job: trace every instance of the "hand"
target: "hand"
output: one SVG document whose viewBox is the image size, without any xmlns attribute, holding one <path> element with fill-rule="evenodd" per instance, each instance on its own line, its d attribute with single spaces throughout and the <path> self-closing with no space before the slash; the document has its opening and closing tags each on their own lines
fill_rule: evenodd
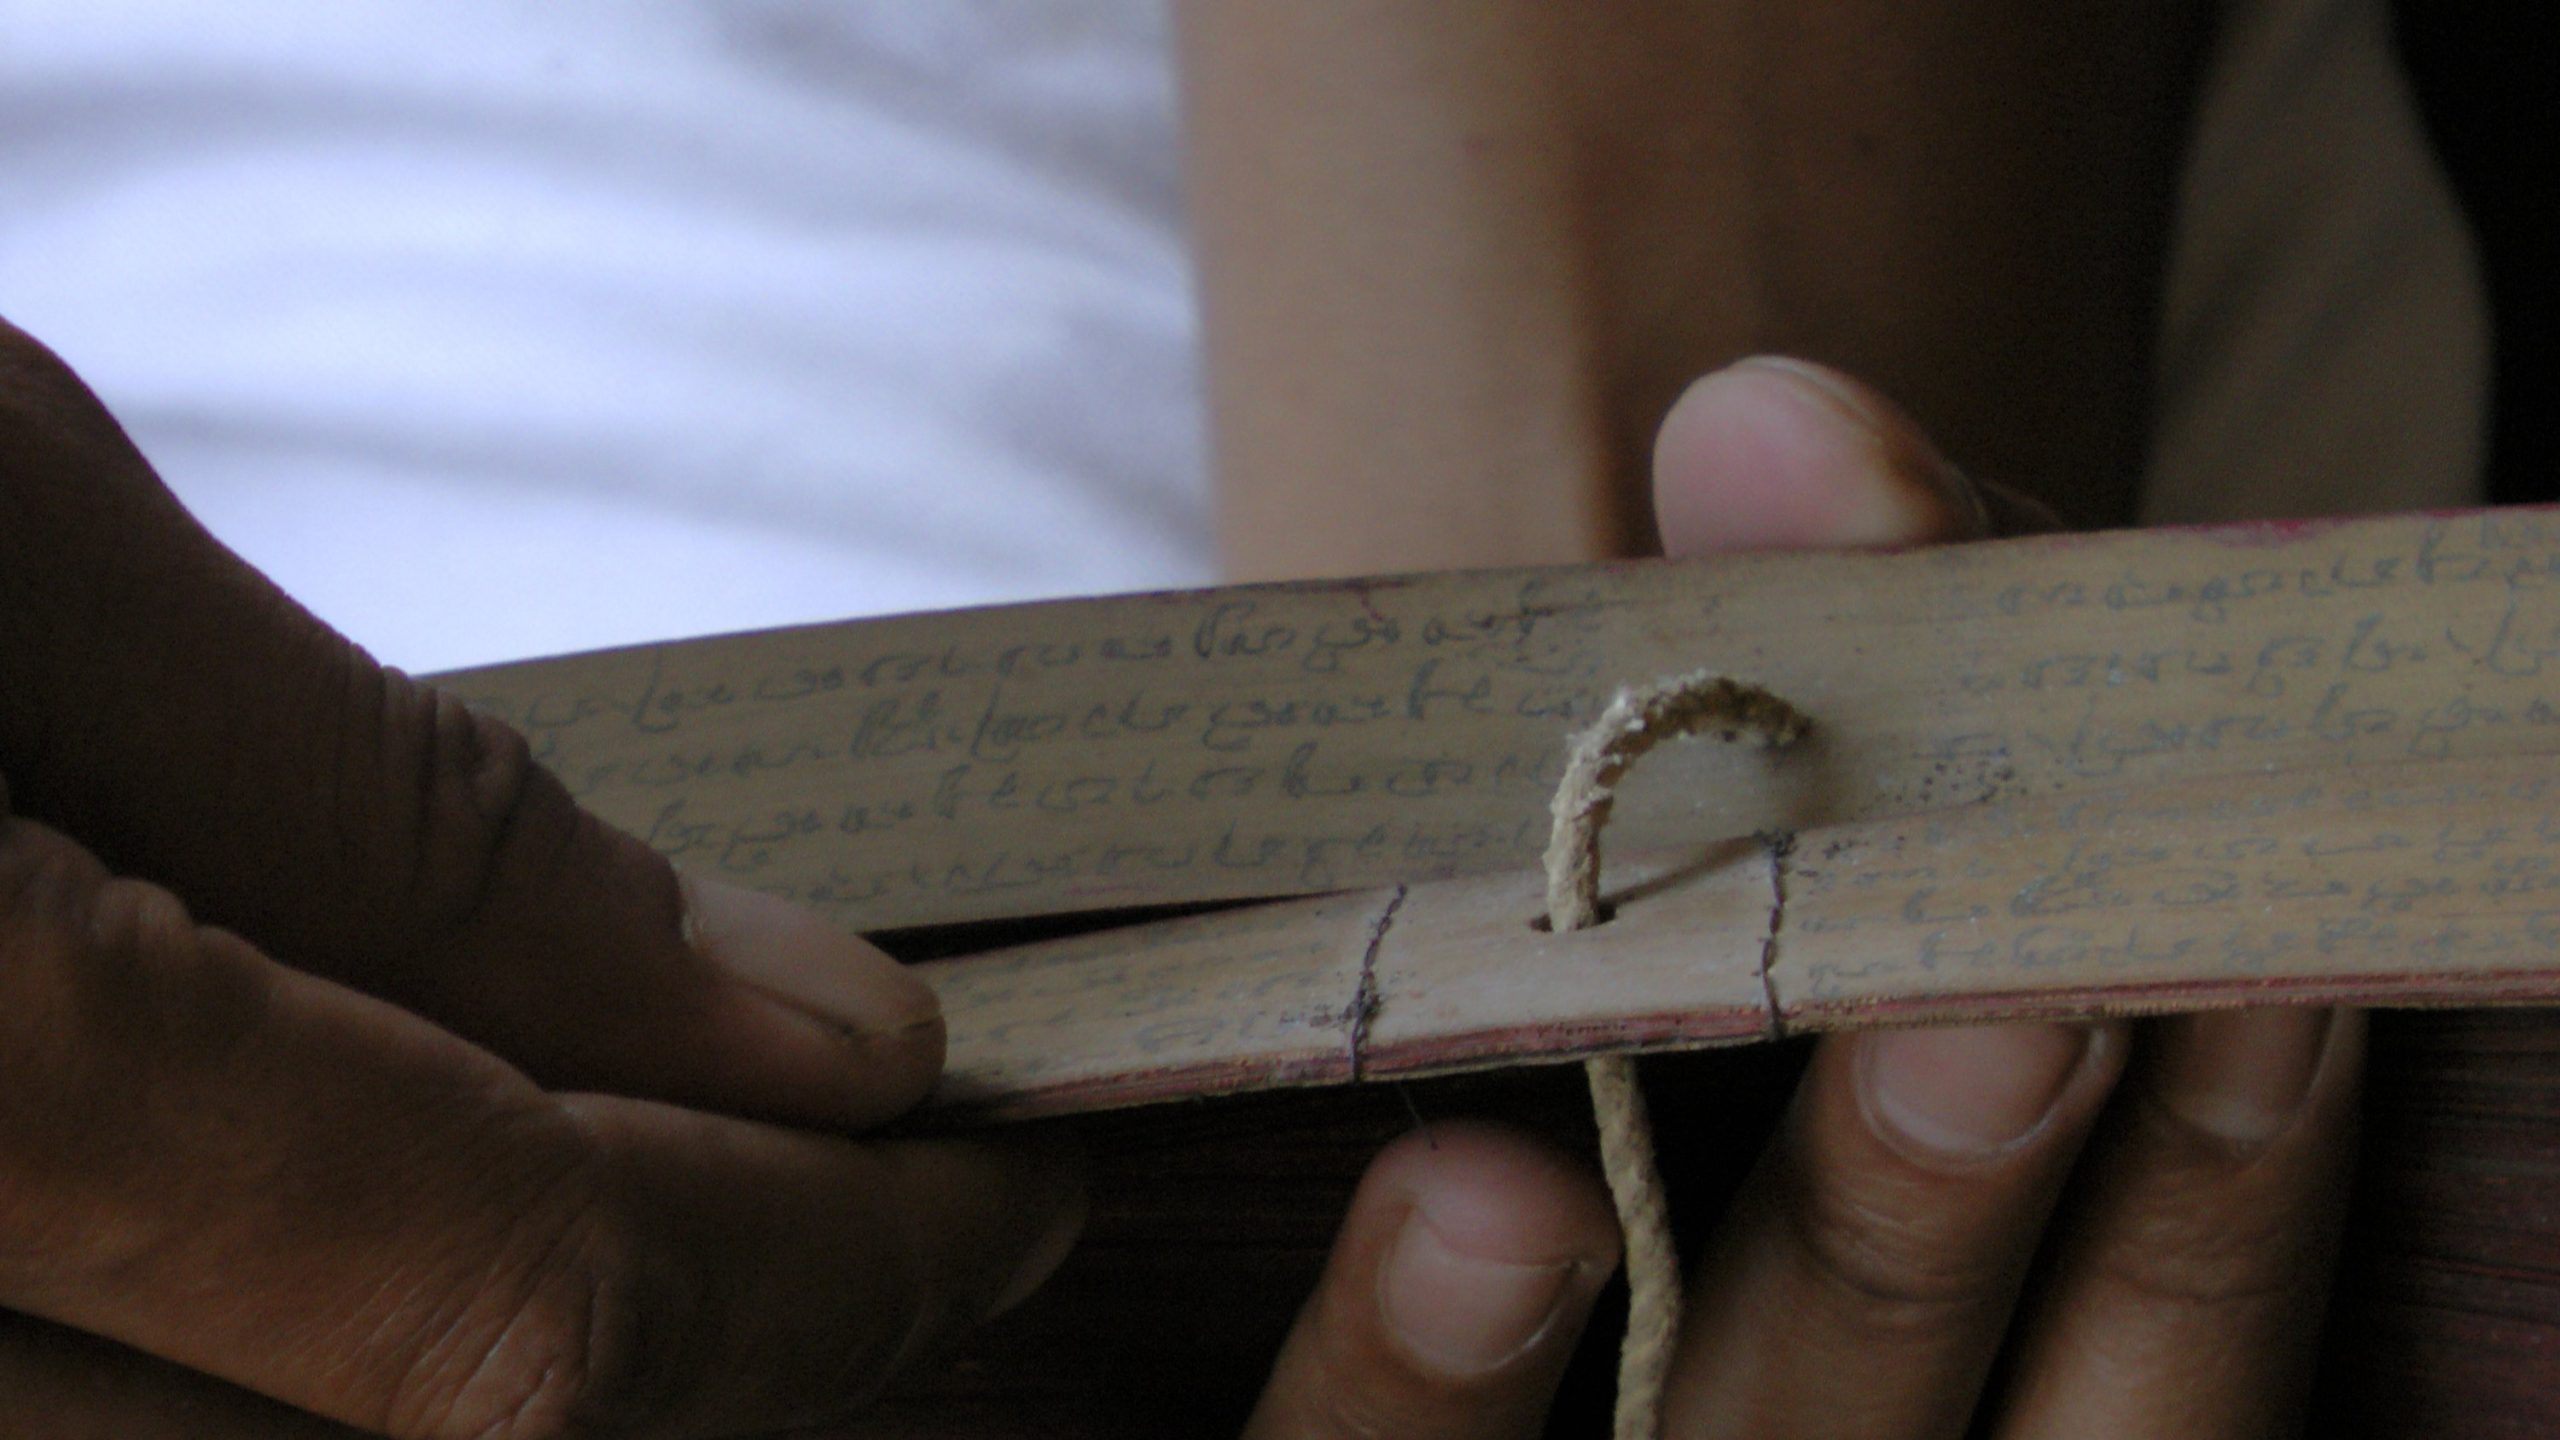
<svg viewBox="0 0 2560 1440">
<path fill-rule="evenodd" d="M 988 1143 L 833 1138 L 909 1109 L 937 1076 L 944 1040 L 934 995 L 886 957 L 778 901 L 677 876 L 645 846 L 584 814 L 507 729 L 374 662 L 313 620 L 196 527 L 67 367 L 0 323 L 0 1395 L 11 1435 L 234 1438 L 345 1433 L 508 1440 L 569 1434 L 696 1435 L 805 1423 L 856 1405 L 903 1359 L 1011 1302 L 1057 1263 L 1081 1215 L 1073 1175 Z"/>
<path fill-rule="evenodd" d="M 1919 1436 L 2260 1438 L 2298 1427 L 2351 1158 L 2363 1025 L 2351 1012 L 2272 1010 L 2172 1018 L 2139 1026 L 2028 1024 L 1842 1035 L 1821 1040 L 1775 1138 L 1691 1268 L 1689 1307 L 1669 1397 L 1665 1436 L 1919 1440 Z M 1616 1263 L 1615 1223 L 1595 1178 L 1526 1139 L 1484 1127 L 1437 1126 L 1388 1148 L 1361 1184 L 1324 1277 L 1284 1348 L 1247 1434 L 1254 1440 L 1492 1440 L 1544 1433 L 1546 1405 L 1596 1294 Z M 1836 372 L 1755 360 L 1694 385 L 1663 425 L 1655 459 L 1656 509 L 1671 553 L 1958 540 L 2034 524 L 2032 506 L 1970 487 L 1885 400 Z M 1666 1151 L 1682 1145 L 1682 1115 L 1657 1107 L 1654 1126 Z"/>
</svg>

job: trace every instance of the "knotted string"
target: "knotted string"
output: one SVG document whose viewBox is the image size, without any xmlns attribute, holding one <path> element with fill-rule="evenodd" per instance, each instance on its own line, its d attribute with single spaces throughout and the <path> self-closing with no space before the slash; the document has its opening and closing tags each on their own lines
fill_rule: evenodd
<svg viewBox="0 0 2560 1440">
<path fill-rule="evenodd" d="M 1553 823 L 1546 858 L 1548 924 L 1559 935 L 1601 923 L 1598 837 L 1612 810 L 1616 786 L 1634 762 L 1666 738 L 1702 734 L 1774 747 L 1792 742 L 1810 727 L 1809 719 L 1781 698 L 1755 685 L 1700 670 L 1620 691 L 1593 724 L 1570 738 L 1565 771 L 1551 805 Z M 1643 1096 L 1632 1057 L 1617 1054 L 1586 1060 L 1604 1173 L 1621 1224 L 1630 1297 L 1629 1317 L 1621 1352 L 1613 1440 L 1659 1440 L 1663 1396 L 1682 1315 L 1681 1273 Z"/>
</svg>

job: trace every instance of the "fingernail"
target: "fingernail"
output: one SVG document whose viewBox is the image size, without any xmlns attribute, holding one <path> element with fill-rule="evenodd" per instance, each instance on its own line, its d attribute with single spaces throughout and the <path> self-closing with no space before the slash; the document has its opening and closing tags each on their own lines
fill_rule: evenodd
<svg viewBox="0 0 2560 1440">
<path fill-rule="evenodd" d="M 1912 416 L 1875 391 L 1823 366 L 1785 356 L 1757 355 L 1735 362 L 1731 370 L 1757 372 L 1786 381 L 1789 389 L 1825 414 L 1852 425 L 1874 446 L 1885 475 L 1908 480 L 1919 493 L 1902 496 L 1905 512 L 1894 517 L 1902 527 L 1936 538 L 1963 538 L 1992 534 L 1991 518 L 1981 491 L 1944 455 Z M 1894 531 L 1861 539 L 1893 539 Z"/>
<path fill-rule="evenodd" d="M 2262 1145 L 2292 1124 L 2302 1108 L 2335 1032 L 2337 1011 L 2272 1009 L 2207 1013 L 2183 1017 L 2161 1027 L 2150 1067 L 2150 1090 L 2167 1110 L 2191 1127 L 2235 1145 Z"/>
<path fill-rule="evenodd" d="M 1090 1204 L 1082 1152 L 1061 1144 L 1041 1144 L 1025 1163 L 1037 1174 L 1046 1193 L 1028 1204 L 1033 1208 L 1047 1208 L 1052 1216 L 1047 1227 L 1027 1252 L 988 1313 L 990 1318 L 1009 1312 L 1041 1287 L 1065 1260 L 1084 1228 Z"/>
<path fill-rule="evenodd" d="M 1948 1158 L 1981 1159 L 2021 1143 L 2041 1127 L 2090 1048 L 2093 1032 L 2082 1026 L 2023 1024 L 1883 1031 L 1863 1039 L 1861 1078 L 1872 1117 L 1910 1144 Z"/>
<path fill-rule="evenodd" d="M 1849 422 L 1882 435 L 1907 424 L 1900 415 L 1883 412 L 1861 388 L 1850 384 L 1826 368 L 1783 355 L 1753 355 L 1736 362 L 1732 368 L 1757 370 L 1783 376 L 1805 385 L 1836 407 Z"/>
<path fill-rule="evenodd" d="M 686 877 L 686 938 L 698 954 L 767 995 L 859 1038 L 905 1043 L 939 1030 L 942 1022 L 938 998 L 930 987 L 876 947 L 840 931 L 807 910 L 779 898 L 720 881 Z"/>
<path fill-rule="evenodd" d="M 1380 1306 L 1387 1325 L 1414 1358 L 1437 1374 L 1458 1378 L 1488 1374 L 1527 1352 L 1554 1327 L 1581 1262 L 1515 1263 L 1471 1255 L 1453 1248 L 1420 1209 L 1414 1210 L 1393 1242 L 1380 1276 Z"/>
</svg>

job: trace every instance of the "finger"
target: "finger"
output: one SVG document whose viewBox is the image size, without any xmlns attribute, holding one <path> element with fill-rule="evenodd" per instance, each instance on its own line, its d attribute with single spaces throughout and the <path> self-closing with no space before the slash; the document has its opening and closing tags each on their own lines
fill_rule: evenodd
<svg viewBox="0 0 2560 1440">
<path fill-rule="evenodd" d="M 366 1440 L 358 1432 L 118 1345 L 28 1317 L 0 1314 L 0 1409 L 15 1440 Z"/>
<path fill-rule="evenodd" d="M 940 1066 L 942 1030 L 931 992 L 879 952 L 777 902 L 707 882 L 687 890 L 649 848 L 584 814 L 508 728 L 371 661 L 230 554 L 189 518 L 78 378 L 34 341 L 0 323 L 0 752 L 23 809 L 79 836 L 119 869 L 169 885 L 204 916 L 297 965 L 391 999 L 493 1048 L 542 1080 L 823 1124 L 866 1124 L 914 1104 Z"/>
<path fill-rule="evenodd" d="M 1073 1175 L 985 1145 L 924 1141 L 865 1145 L 621 1098 L 553 1096 L 478 1049 L 395 1007 L 269 961 L 233 935 L 196 926 L 164 890 L 108 876 L 94 858 L 43 826 L 0 818 L 0 1304 L 109 1338 L 362 1429 L 415 1438 L 724 1433 L 832 1415 L 861 1400 L 917 1348 L 999 1309 L 1054 1265 L 1079 1220 Z"/>
<path fill-rule="evenodd" d="M 1699 1268 L 1668 1397 L 1671 1433 L 1904 1437 L 1962 1433 L 2051 1201 L 2122 1057 L 2117 1033 L 2030 1027 L 1833 1039 L 1820 1045 L 1777 1143 L 1761 1162 Z M 1966 539 L 2044 526 L 2020 504 L 1970 483 L 1899 408 L 1851 377 L 1800 361 L 1758 357 L 1701 379 L 1674 406 L 1657 439 L 1655 474 L 1659 524 L 1672 555 L 1767 549 L 1886 546 Z"/>
<path fill-rule="evenodd" d="M 1885 546 L 1974 538 L 2054 528 L 2049 512 L 2023 498 L 1974 484 L 1944 457 L 1907 415 L 1871 387 L 1826 367 L 1779 357 L 1753 357 L 1694 382 L 1670 410 L 1658 434 L 1654 462 L 1656 511 L 1667 553 L 1675 556 L 1789 548 Z"/>
<path fill-rule="evenodd" d="M 1383 1152 L 1362 1181 L 1317 1291 L 1301 1313 L 1245 1433 L 1249 1440 L 1499 1440 L 1543 1434 L 1547 1406 L 1598 1291 L 1616 1266 L 1617 1232 L 1606 1194 L 1589 1174 L 1524 1138 L 1483 1127 L 1447 1125 L 1408 1137 Z"/>
<path fill-rule="evenodd" d="M 1822 1041 L 1789 1113 L 1697 1267 L 1667 1399 L 1667 1434 L 1909 1440 L 1964 1435 L 2047 1216 L 2124 1060 L 2125 1036 L 2119 1027 L 2011 1026 L 1877 1032 Z"/>
<path fill-rule="evenodd" d="M 2089 1155 L 2088 1180 L 2057 1236 L 2058 1250 L 2020 1329 L 2000 1435 L 2015 1440 L 2165 1436 L 2202 1440 L 2290 1434 L 2301 1420 L 2351 1169 L 2364 1020 L 2353 1012 L 2273 1010 L 2183 1017 L 2158 1023 L 2118 1109 Z"/>
</svg>

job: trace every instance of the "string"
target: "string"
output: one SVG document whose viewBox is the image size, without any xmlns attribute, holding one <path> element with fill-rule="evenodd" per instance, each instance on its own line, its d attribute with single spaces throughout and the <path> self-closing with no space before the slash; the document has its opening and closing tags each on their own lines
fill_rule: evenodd
<svg viewBox="0 0 2560 1440">
<path fill-rule="evenodd" d="M 1787 702 L 1761 687 L 1700 670 L 1620 691 L 1593 724 L 1569 739 L 1565 771 L 1551 805 L 1553 823 L 1546 855 L 1548 925 L 1558 935 L 1601 924 L 1598 837 L 1613 808 L 1616 787 L 1633 763 L 1666 738 L 1710 734 L 1724 741 L 1782 747 L 1803 735 L 1811 721 Z M 1659 1440 L 1663 1396 L 1682 1317 L 1681 1272 L 1641 1086 L 1632 1056 L 1611 1055 L 1585 1061 L 1606 1180 L 1621 1224 L 1630 1299 L 1628 1324 L 1621 1347 L 1613 1440 Z"/>
</svg>

